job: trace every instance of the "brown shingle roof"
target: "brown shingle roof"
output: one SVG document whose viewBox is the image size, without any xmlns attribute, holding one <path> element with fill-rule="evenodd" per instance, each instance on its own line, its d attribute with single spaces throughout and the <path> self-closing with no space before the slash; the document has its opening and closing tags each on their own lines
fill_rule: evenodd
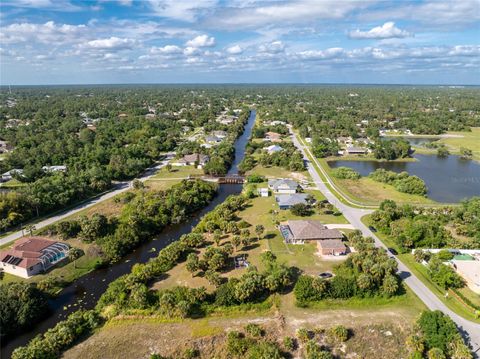
<svg viewBox="0 0 480 359">
<path fill-rule="evenodd" d="M 338 230 L 334 229 L 328 229 L 318 221 L 312 220 L 289 220 L 288 223 L 289 228 L 295 240 L 304 240 L 327 239 L 340 239 L 344 237 Z"/>
<path fill-rule="evenodd" d="M 323 249 L 337 249 L 346 250 L 346 247 L 341 240 L 335 239 L 325 239 L 327 240 L 322 240 L 318 242 L 318 245 Z"/>
</svg>

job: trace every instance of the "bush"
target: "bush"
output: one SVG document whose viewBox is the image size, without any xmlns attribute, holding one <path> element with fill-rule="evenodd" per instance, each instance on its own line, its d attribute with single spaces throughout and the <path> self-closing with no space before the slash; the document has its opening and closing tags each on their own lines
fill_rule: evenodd
<svg viewBox="0 0 480 359">
<path fill-rule="evenodd" d="M 291 351 L 295 350 L 296 348 L 296 343 L 295 338 L 294 338 L 287 336 L 283 338 L 283 344 L 286 350 Z"/>
<path fill-rule="evenodd" d="M 240 332 L 234 331 L 230 331 L 227 336 L 227 351 L 230 355 L 237 356 L 241 356 L 245 354 L 249 348 L 253 345 L 254 341 L 249 338 L 245 338 Z"/>
<path fill-rule="evenodd" d="M 328 329 L 327 334 L 330 340 L 334 342 L 345 342 L 348 338 L 348 329 L 341 325 L 339 325 Z"/>
<path fill-rule="evenodd" d="M 333 359 L 333 357 L 331 353 L 327 351 L 322 350 L 319 344 L 313 340 L 309 340 L 306 344 L 305 349 L 305 359 Z"/>
<path fill-rule="evenodd" d="M 258 324 L 250 323 L 246 325 L 245 330 L 251 337 L 256 338 L 262 337 L 264 335 L 264 331 L 263 330 Z"/>
<path fill-rule="evenodd" d="M 280 349 L 278 348 L 277 344 L 269 342 L 262 342 L 253 344 L 247 352 L 246 359 L 281 359 L 285 357 L 281 353 Z"/>
<path fill-rule="evenodd" d="M 247 182 L 250 183 L 261 183 L 265 181 L 266 179 L 265 177 L 257 174 L 252 174 L 248 176 L 247 177 Z"/>
<path fill-rule="evenodd" d="M 361 178 L 361 174 L 351 168 L 347 167 L 339 167 L 334 169 L 331 172 L 332 176 L 333 176 L 340 179 L 346 179 L 357 180 Z"/>
<path fill-rule="evenodd" d="M 301 328 L 297 330 L 296 335 L 299 340 L 304 343 L 308 342 L 310 340 L 311 336 L 310 332 L 306 329 L 305 328 Z"/>
<path fill-rule="evenodd" d="M 310 216 L 313 212 L 313 211 L 307 204 L 301 203 L 297 203 L 290 208 L 290 210 L 293 215 L 300 216 Z"/>
</svg>

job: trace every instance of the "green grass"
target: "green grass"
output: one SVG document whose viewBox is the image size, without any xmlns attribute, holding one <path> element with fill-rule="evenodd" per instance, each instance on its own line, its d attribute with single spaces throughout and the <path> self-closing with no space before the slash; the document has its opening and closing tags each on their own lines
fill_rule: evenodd
<svg viewBox="0 0 480 359">
<path fill-rule="evenodd" d="M 470 149 L 473 153 L 473 158 L 478 161 L 480 161 L 480 127 L 472 127 L 472 132 L 448 132 L 448 134 L 460 135 L 464 137 L 454 138 L 443 138 L 439 140 L 439 143 L 444 143 L 450 150 L 454 154 L 459 154 L 460 148 L 463 147 Z"/>
<path fill-rule="evenodd" d="M 308 171 L 299 171 L 297 172 L 284 169 L 280 167 L 273 166 L 269 167 L 265 167 L 258 164 L 251 170 L 246 173 L 247 176 L 251 174 L 256 174 L 264 176 L 268 178 L 290 178 L 294 179 L 299 180 L 303 178 L 311 182 L 311 178 Z"/>
<path fill-rule="evenodd" d="M 173 166 L 170 172 L 165 167 L 161 168 L 155 175 L 150 178 L 155 179 L 165 179 L 182 178 L 186 178 L 190 175 L 203 175 L 204 173 L 203 169 L 199 169 L 192 166 Z"/>
<path fill-rule="evenodd" d="M 476 318 L 473 312 L 462 303 L 452 296 L 445 297 L 445 290 L 434 283 L 431 279 L 427 268 L 422 264 L 415 261 L 414 256 L 410 253 L 405 253 L 397 255 L 397 256 L 409 269 L 413 274 L 425 284 L 446 306 L 459 315 L 469 320 L 480 323 L 480 318 Z M 383 233 L 377 232 L 376 235 L 384 244 L 400 253 L 400 249 L 393 239 Z M 371 224 L 370 215 L 368 215 L 362 218 L 362 222 L 368 226 Z"/>
</svg>

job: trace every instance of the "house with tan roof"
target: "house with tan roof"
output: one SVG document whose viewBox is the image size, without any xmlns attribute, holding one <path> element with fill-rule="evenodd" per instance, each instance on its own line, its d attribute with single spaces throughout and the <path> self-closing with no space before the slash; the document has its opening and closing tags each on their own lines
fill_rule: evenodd
<svg viewBox="0 0 480 359">
<path fill-rule="evenodd" d="M 281 142 L 281 134 L 274 132 L 267 132 L 265 135 L 265 139 L 266 141 L 277 142 Z"/>
<path fill-rule="evenodd" d="M 49 240 L 39 237 L 26 237 L 18 240 L 11 248 L 0 252 L 0 269 L 7 273 L 24 278 L 28 278 L 39 273 L 44 272 L 67 258 L 70 247 L 65 243 Z"/>
<path fill-rule="evenodd" d="M 171 163 L 173 167 L 174 166 L 197 166 L 197 168 L 203 168 L 205 165 L 209 160 L 209 156 L 202 154 L 194 153 L 196 154 L 190 154 L 186 155 L 179 159 L 175 160 Z"/>
<path fill-rule="evenodd" d="M 279 226 L 280 231 L 286 243 L 299 244 L 303 244 L 307 241 L 329 240 L 336 239 L 340 240 L 343 239 L 343 234 L 336 229 L 329 229 L 323 225 L 320 221 L 314 220 L 290 220 Z"/>
</svg>

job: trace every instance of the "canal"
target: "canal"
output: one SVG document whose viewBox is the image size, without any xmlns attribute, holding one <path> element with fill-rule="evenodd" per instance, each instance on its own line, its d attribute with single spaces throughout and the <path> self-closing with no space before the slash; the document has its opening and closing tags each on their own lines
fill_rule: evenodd
<svg viewBox="0 0 480 359">
<path fill-rule="evenodd" d="M 43 333 L 54 326 L 73 312 L 79 309 L 90 309 L 95 306 L 99 298 L 105 291 L 110 283 L 119 277 L 130 272 L 133 265 L 137 263 L 143 263 L 158 255 L 158 251 L 172 242 L 177 240 L 184 234 L 189 233 L 204 215 L 212 210 L 230 195 L 240 193 L 243 185 L 220 185 L 216 196 L 209 205 L 182 224 L 173 225 L 164 230 L 153 240 L 142 245 L 133 252 L 125 257 L 121 261 L 106 268 L 96 270 L 82 277 L 66 288 L 56 297 L 49 302 L 51 310 L 50 315 L 44 320 L 31 326 L 31 330 L 21 335 L 16 336 L 7 341 L 2 341 L 1 353 L 0 358 L 9 358 L 15 348 L 25 345 L 39 333 Z M 249 139 L 256 117 L 256 110 L 251 110 L 248 121 L 245 126 L 243 134 L 235 142 L 235 158 L 228 174 L 234 174 L 238 172 L 237 166 L 243 159 L 246 145 Z"/>
</svg>

